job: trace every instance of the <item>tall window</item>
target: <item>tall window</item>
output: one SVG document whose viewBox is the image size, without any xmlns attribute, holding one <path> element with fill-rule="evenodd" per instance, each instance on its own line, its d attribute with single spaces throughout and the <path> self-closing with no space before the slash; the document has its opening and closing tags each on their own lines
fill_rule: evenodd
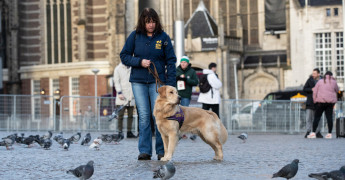
<svg viewBox="0 0 345 180">
<path fill-rule="evenodd" d="M 39 95 L 40 93 L 40 80 L 33 80 L 33 94 L 35 95 Z"/>
<path fill-rule="evenodd" d="M 336 49 L 335 47 L 336 53 L 337 69 L 337 70 L 336 74 L 338 78 L 343 78 L 344 76 L 344 60 L 343 43 L 343 32 L 337 32 L 336 35 Z"/>
<path fill-rule="evenodd" d="M 72 62 L 72 38 L 71 13 L 71 9 L 70 0 L 46 0 L 46 33 L 47 45 L 46 43 L 47 50 L 46 55 L 47 53 L 47 63 L 50 64 L 64 63 L 68 62 Z"/>
<path fill-rule="evenodd" d="M 331 9 L 330 8 L 326 8 L 326 15 L 327 17 L 331 16 Z"/>
<path fill-rule="evenodd" d="M 79 95 L 79 78 L 72 78 L 72 96 L 75 95 Z"/>
<path fill-rule="evenodd" d="M 331 33 L 317 33 L 315 38 L 316 40 L 315 45 L 315 49 L 316 67 L 318 67 L 319 68 L 322 74 L 323 74 L 327 71 L 332 71 L 332 48 Z"/>
<path fill-rule="evenodd" d="M 59 86 L 59 79 L 53 79 L 52 86 L 53 90 L 53 94 L 57 89 L 61 88 Z"/>
</svg>

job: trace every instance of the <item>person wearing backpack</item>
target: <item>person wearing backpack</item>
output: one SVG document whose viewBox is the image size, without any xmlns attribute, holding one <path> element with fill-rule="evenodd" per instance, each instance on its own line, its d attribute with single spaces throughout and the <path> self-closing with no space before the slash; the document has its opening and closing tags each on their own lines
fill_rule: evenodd
<svg viewBox="0 0 345 180">
<path fill-rule="evenodd" d="M 192 90 L 193 86 L 197 86 L 198 84 L 198 79 L 195 71 L 192 67 L 191 69 L 191 64 L 189 63 L 189 59 L 187 56 L 183 56 L 180 61 L 180 65 L 178 66 L 176 70 L 176 74 L 177 86 L 178 94 L 181 98 L 181 103 L 179 103 L 183 106 L 189 106 L 192 94 Z"/>
<path fill-rule="evenodd" d="M 216 73 L 216 69 L 217 67 L 216 63 L 210 63 L 209 65 L 209 69 L 205 69 L 203 70 L 203 74 L 200 79 L 199 85 L 200 93 L 198 100 L 198 102 L 202 103 L 202 109 L 209 110 L 210 108 L 214 112 L 219 116 L 219 106 L 221 98 L 220 97 L 220 88 L 222 87 L 222 83 L 219 79 Z"/>
</svg>

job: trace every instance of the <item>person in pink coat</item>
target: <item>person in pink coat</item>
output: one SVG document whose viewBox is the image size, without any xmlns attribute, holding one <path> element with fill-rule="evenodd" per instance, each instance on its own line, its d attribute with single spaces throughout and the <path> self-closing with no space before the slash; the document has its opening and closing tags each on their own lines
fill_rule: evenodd
<svg viewBox="0 0 345 180">
<path fill-rule="evenodd" d="M 323 79 L 319 80 L 313 89 L 313 98 L 315 105 L 315 116 L 313 124 L 313 132 L 307 137 L 310 138 L 315 138 L 316 136 L 315 132 L 319 123 L 320 119 L 324 111 L 327 119 L 328 127 L 328 133 L 325 138 L 330 139 L 332 138 L 333 118 L 333 109 L 334 105 L 337 101 L 337 93 L 339 90 L 337 83 L 333 76 L 332 72 L 328 71 L 327 71 Z"/>
</svg>

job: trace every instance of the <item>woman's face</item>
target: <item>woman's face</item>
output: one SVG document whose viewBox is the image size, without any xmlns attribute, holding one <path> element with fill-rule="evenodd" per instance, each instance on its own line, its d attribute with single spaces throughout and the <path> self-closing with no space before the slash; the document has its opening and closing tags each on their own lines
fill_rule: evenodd
<svg viewBox="0 0 345 180">
<path fill-rule="evenodd" d="M 146 31 L 149 33 L 153 33 L 155 30 L 156 26 L 156 22 L 151 19 L 152 20 L 146 21 L 145 26 Z"/>
</svg>

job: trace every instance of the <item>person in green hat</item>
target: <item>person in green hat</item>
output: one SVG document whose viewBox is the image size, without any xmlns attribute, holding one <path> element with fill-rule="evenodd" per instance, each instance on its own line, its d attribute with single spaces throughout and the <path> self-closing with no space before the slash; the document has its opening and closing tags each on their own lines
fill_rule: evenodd
<svg viewBox="0 0 345 180">
<path fill-rule="evenodd" d="M 189 59 L 187 56 L 182 56 L 181 60 L 180 61 L 180 65 L 177 67 L 176 72 L 177 87 L 178 93 L 181 98 L 181 103 L 179 103 L 183 106 L 189 106 L 192 94 L 192 90 L 193 86 L 197 86 L 198 84 L 198 78 L 195 71 L 191 66 Z"/>
<path fill-rule="evenodd" d="M 181 98 L 181 100 L 180 105 L 188 107 L 191 99 L 193 86 L 197 86 L 199 82 L 198 78 L 195 71 L 191 66 L 189 59 L 187 56 L 182 56 L 180 61 L 180 65 L 177 67 L 176 72 L 177 87 L 178 93 Z M 194 141 L 196 139 L 196 135 L 192 135 L 191 137 L 190 135 L 190 139 Z M 187 138 L 187 136 L 183 135 L 179 138 Z"/>
</svg>

